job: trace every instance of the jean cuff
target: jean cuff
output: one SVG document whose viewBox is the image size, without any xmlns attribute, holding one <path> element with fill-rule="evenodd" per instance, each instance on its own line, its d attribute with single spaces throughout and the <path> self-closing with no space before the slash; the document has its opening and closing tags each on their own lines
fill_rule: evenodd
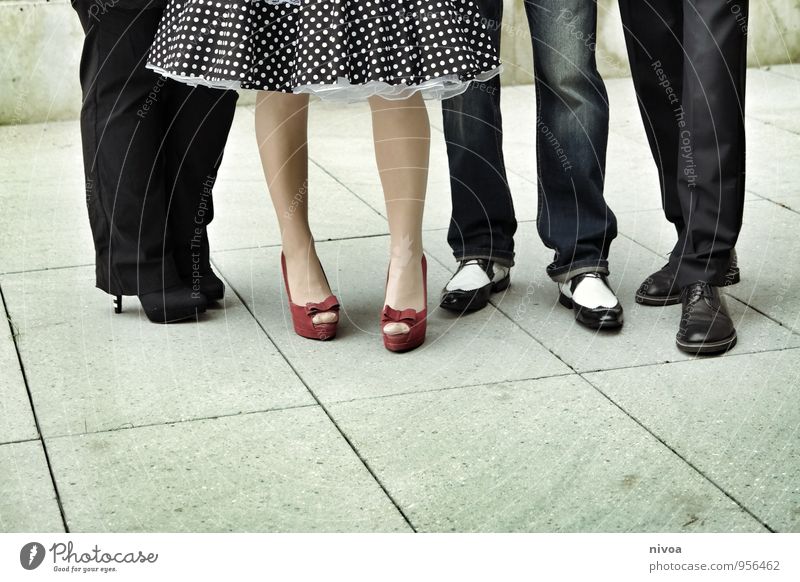
<svg viewBox="0 0 800 582">
<path fill-rule="evenodd" d="M 471 249 L 462 253 L 453 253 L 457 261 L 462 261 L 478 259 L 490 260 L 501 266 L 509 268 L 513 267 L 515 263 L 515 256 L 514 252 L 500 251 L 490 252 Z"/>
<path fill-rule="evenodd" d="M 556 282 L 562 284 L 579 275 L 587 273 L 598 273 L 606 276 L 610 274 L 607 260 L 592 260 L 590 261 L 582 261 L 573 263 L 569 265 L 558 267 L 553 264 L 547 267 L 547 272 L 551 279 Z"/>
</svg>

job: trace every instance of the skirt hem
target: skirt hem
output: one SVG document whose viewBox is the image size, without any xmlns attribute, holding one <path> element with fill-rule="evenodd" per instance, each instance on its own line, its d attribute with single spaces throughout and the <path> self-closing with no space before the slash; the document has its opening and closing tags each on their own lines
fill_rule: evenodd
<svg viewBox="0 0 800 582">
<path fill-rule="evenodd" d="M 324 101 L 349 103 L 362 101 L 374 96 L 378 96 L 388 100 L 403 100 L 421 92 L 424 99 L 448 99 L 464 93 L 473 82 L 487 82 L 502 73 L 503 66 L 499 65 L 491 70 L 475 74 L 470 79 L 465 79 L 465 75 L 447 75 L 433 78 L 418 84 L 392 83 L 381 81 L 371 81 L 361 84 L 352 84 L 348 79 L 341 77 L 334 83 L 326 83 L 302 85 L 293 88 L 291 92 L 295 94 L 307 94 L 318 97 Z M 192 86 L 204 86 L 221 90 L 262 90 L 289 93 L 289 91 L 264 87 L 246 86 L 240 81 L 234 80 L 210 79 L 200 76 L 187 75 L 171 72 L 161 67 L 148 63 L 147 68 L 164 77 Z"/>
</svg>

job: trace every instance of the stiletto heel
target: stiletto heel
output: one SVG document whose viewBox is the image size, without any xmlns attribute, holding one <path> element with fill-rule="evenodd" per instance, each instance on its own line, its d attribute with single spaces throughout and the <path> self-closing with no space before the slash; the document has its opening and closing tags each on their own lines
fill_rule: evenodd
<svg viewBox="0 0 800 582">
<path fill-rule="evenodd" d="M 116 295 L 113 300 L 114 308 L 114 313 L 117 314 L 121 314 L 122 312 L 122 296 L 120 295 Z"/>
<path fill-rule="evenodd" d="M 305 338 L 323 341 L 328 341 L 334 339 L 337 333 L 338 321 L 331 323 L 314 323 L 313 318 L 320 313 L 333 312 L 338 314 L 340 307 L 338 300 L 333 294 L 320 303 L 307 303 L 304 307 L 293 303 L 288 282 L 285 257 L 282 252 L 281 257 L 281 266 L 292 319 L 295 332 L 300 336 Z"/>
<path fill-rule="evenodd" d="M 415 349 L 423 344 L 425 340 L 427 323 L 427 263 L 426 258 L 423 254 L 421 261 L 423 276 L 423 287 L 425 308 L 418 312 L 414 309 L 396 310 L 388 305 L 384 306 L 381 319 L 381 328 L 385 349 L 394 352 L 406 352 Z M 391 323 L 400 323 L 409 326 L 409 331 L 403 334 L 387 334 L 384 327 Z"/>
</svg>

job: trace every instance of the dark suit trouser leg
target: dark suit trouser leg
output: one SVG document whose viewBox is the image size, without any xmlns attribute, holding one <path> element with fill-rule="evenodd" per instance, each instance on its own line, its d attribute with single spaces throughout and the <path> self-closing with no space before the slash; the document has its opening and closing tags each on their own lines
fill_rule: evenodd
<svg viewBox="0 0 800 582">
<path fill-rule="evenodd" d="M 666 217 L 675 227 L 678 234 L 683 231 L 685 223 L 678 195 L 678 157 L 675 153 L 679 150 L 680 134 L 676 113 L 680 111 L 683 89 L 683 10 L 680 3 L 672 0 L 644 3 L 634 0 L 620 0 L 620 7 L 633 79 L 646 135 L 658 170 L 663 209 Z"/>
<path fill-rule="evenodd" d="M 233 119 L 237 97 L 236 92 L 217 90 L 205 87 L 192 87 L 169 80 L 166 89 L 167 106 L 166 110 L 165 169 L 168 192 L 168 219 L 170 238 L 175 264 L 179 274 L 185 279 L 199 276 L 210 271 L 209 247 L 207 229 L 214 216 L 212 192 Z"/>
<path fill-rule="evenodd" d="M 166 239 L 166 205 L 163 159 L 159 153 L 163 136 L 158 97 L 163 85 L 158 76 L 145 69 L 146 56 L 153 39 L 161 14 L 161 9 L 139 11 L 111 8 L 93 17 L 89 16 L 90 3 L 79 0 L 73 4 L 81 19 L 86 35 L 81 65 L 81 80 L 84 100 L 81 115 L 81 123 L 87 190 L 87 205 L 96 251 L 97 286 L 111 294 L 140 295 L 180 283 Z"/>
<path fill-rule="evenodd" d="M 673 220 L 679 228 L 679 237 L 669 262 L 677 273 L 676 283 L 682 287 L 696 281 L 705 281 L 722 286 L 741 227 L 744 205 L 745 153 L 744 106 L 748 1 L 702 2 L 691 0 L 663 0 L 654 3 L 656 16 L 663 11 L 682 15 L 681 46 L 669 41 L 670 31 L 662 25 L 660 35 L 647 25 L 645 14 L 651 19 L 653 11 L 631 0 L 621 0 L 623 22 L 633 31 L 628 36 L 628 43 L 647 38 L 657 50 L 659 35 L 662 41 L 662 54 L 672 62 L 681 60 L 681 101 L 668 118 L 674 128 L 669 139 L 655 139 L 654 157 L 668 156 L 670 148 L 676 148 L 672 154 L 677 161 L 673 176 L 664 173 L 665 210 L 669 207 L 668 216 L 680 207 L 680 220 Z M 639 92 L 646 127 L 649 119 L 659 115 L 662 124 L 666 114 L 659 110 L 658 95 L 654 90 L 649 93 Z M 651 84 L 656 71 L 641 64 L 633 69 L 639 83 Z M 651 55 L 657 61 L 660 53 L 654 51 Z"/>
<path fill-rule="evenodd" d="M 744 105 L 747 56 L 747 33 L 748 0 L 732 0 L 728 2 L 715 2 L 684 0 L 684 48 L 688 65 L 684 69 L 683 103 L 686 113 L 686 128 L 682 131 L 679 164 L 678 191 L 686 227 L 673 252 L 671 262 L 677 269 L 677 282 L 681 287 L 696 281 L 706 281 L 722 286 L 741 229 L 745 196 L 745 149 Z"/>
<path fill-rule="evenodd" d="M 485 83 L 475 83 L 464 94 L 442 102 L 445 135 L 451 175 L 452 216 L 448 236 L 448 241 L 457 260 L 476 258 L 491 259 L 510 267 L 514 262 L 514 238 L 517 228 L 514 207 L 507 179 L 503 151 L 502 118 L 500 108 L 500 78 L 496 77 Z M 490 31 L 499 49 L 503 3 L 497 0 L 476 0 L 482 15 L 489 23 Z"/>
</svg>

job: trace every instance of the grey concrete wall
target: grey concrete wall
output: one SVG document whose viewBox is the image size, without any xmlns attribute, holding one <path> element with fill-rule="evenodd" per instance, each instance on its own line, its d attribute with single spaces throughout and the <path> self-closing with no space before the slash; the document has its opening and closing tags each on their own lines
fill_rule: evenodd
<svg viewBox="0 0 800 582">
<path fill-rule="evenodd" d="M 0 33 L 2 56 L 0 64 L 0 125 L 76 117 L 80 101 L 77 74 L 82 34 L 78 21 L 67 0 L 0 0 Z M 750 64 L 754 67 L 800 60 L 800 0 L 751 0 L 752 15 L 750 47 Z M 522 0 L 503 0 L 507 3 L 503 53 L 506 63 L 505 83 L 526 83 L 532 80 L 530 39 L 522 12 Z M 598 58 L 603 74 L 612 77 L 628 75 L 621 26 L 615 0 L 600 0 L 600 24 Z M 243 101 L 253 98 L 249 94 Z"/>
<path fill-rule="evenodd" d="M 751 0 L 751 11 L 748 65 L 755 67 L 800 62 L 800 0 Z M 598 65 L 605 77 L 620 77 L 630 75 L 625 48 L 622 26 L 616 0 L 599 0 Z M 532 58 L 529 35 L 524 17 L 523 0 L 504 0 L 506 4 L 506 39 L 512 47 L 504 51 L 508 72 L 507 81 L 518 84 L 532 82 Z"/>
<path fill-rule="evenodd" d="M 80 92 L 77 80 L 78 65 L 83 34 L 76 16 L 67 0 L 48 2 L 40 0 L 0 0 L 0 47 L 2 57 L 0 61 L 0 123 L 12 124 L 74 117 L 80 103 Z"/>
</svg>

